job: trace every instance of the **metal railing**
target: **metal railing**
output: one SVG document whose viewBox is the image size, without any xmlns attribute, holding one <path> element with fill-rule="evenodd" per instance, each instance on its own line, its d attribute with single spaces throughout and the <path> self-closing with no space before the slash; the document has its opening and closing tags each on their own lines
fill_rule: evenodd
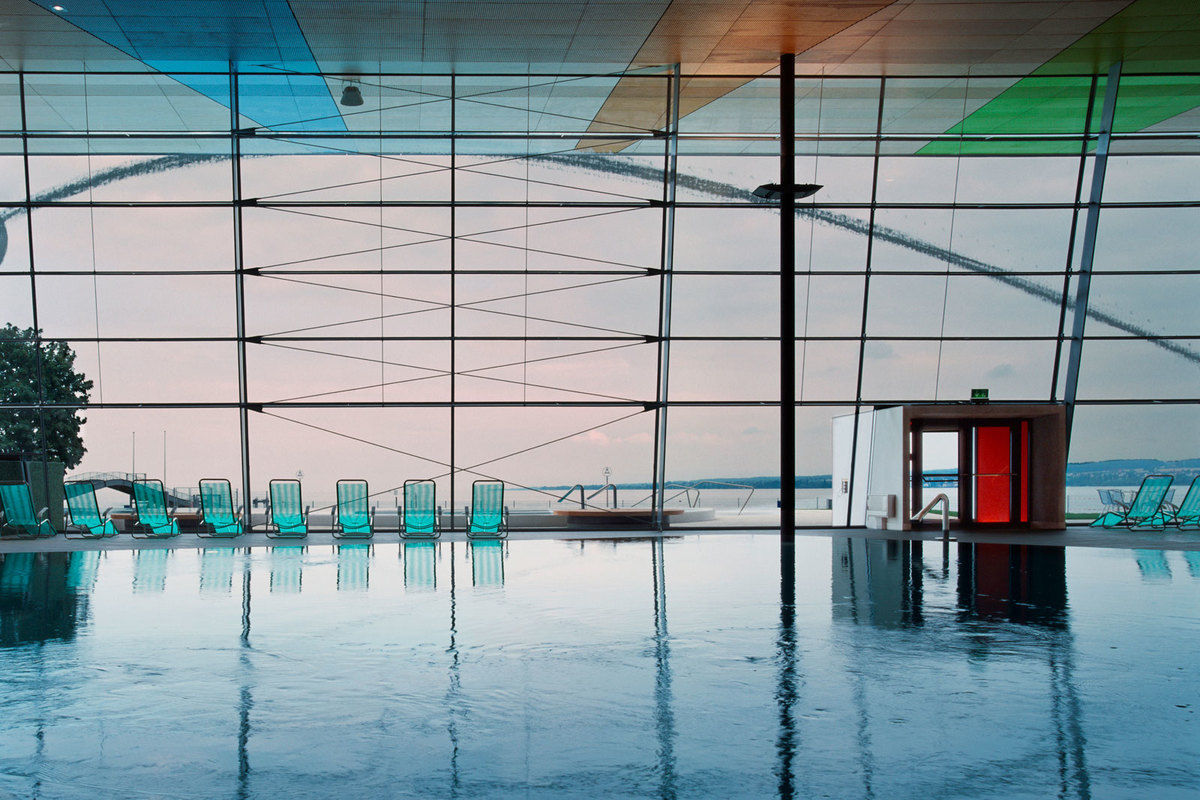
<svg viewBox="0 0 1200 800">
<path fill-rule="evenodd" d="M 937 503 L 942 502 L 942 507 L 941 520 L 943 533 L 948 535 L 949 529 L 949 497 L 944 493 L 939 493 L 931 500 L 912 518 L 912 522 L 917 523 L 921 522 L 930 512 Z"/>
</svg>

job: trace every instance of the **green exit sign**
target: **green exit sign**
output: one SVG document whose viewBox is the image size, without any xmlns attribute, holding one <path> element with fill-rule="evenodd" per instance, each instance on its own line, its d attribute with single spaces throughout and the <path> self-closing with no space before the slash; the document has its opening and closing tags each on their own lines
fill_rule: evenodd
<svg viewBox="0 0 1200 800">
<path fill-rule="evenodd" d="M 985 388 L 980 389 L 971 389 L 971 398 L 972 402 L 981 403 L 988 402 L 989 396 L 989 390 Z"/>
</svg>

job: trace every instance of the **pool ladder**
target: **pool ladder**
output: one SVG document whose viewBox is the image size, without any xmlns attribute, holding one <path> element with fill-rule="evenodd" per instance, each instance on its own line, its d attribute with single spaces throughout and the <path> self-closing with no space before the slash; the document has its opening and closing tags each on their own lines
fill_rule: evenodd
<svg viewBox="0 0 1200 800">
<path fill-rule="evenodd" d="M 943 535 L 948 536 L 949 532 L 949 501 L 948 496 L 944 493 L 939 493 L 916 514 L 911 520 L 915 523 L 919 523 L 926 517 L 937 503 L 942 503 L 942 511 L 941 518 Z"/>
</svg>

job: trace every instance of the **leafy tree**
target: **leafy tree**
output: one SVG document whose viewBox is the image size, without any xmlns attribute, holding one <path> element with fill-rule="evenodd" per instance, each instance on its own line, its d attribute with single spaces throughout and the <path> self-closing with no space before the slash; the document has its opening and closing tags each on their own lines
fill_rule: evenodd
<svg viewBox="0 0 1200 800">
<path fill-rule="evenodd" d="M 45 409 L 40 413 L 36 408 L 16 409 L 3 407 L 15 404 L 35 404 L 38 400 L 38 369 L 35 331 L 6 324 L 0 329 L 0 451 L 43 452 L 42 420 L 45 424 L 45 458 L 62 461 L 69 470 L 78 465 L 86 452 L 79 431 L 86 420 L 76 409 Z M 74 368 L 75 354 L 65 341 L 47 340 L 41 342 L 41 375 L 45 402 L 53 404 L 86 404 L 94 383 Z"/>
</svg>

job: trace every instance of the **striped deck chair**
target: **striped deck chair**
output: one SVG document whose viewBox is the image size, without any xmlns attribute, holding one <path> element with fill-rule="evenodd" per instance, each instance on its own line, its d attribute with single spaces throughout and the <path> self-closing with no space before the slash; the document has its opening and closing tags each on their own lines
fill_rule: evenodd
<svg viewBox="0 0 1200 800">
<path fill-rule="evenodd" d="M 1143 481 L 1133 501 L 1125 513 L 1107 512 L 1092 522 L 1089 526 L 1106 528 L 1121 527 L 1133 530 L 1146 528 L 1161 529 L 1165 527 L 1167 516 L 1163 509 L 1163 503 L 1173 479 L 1171 475 L 1148 475 Z"/>
<path fill-rule="evenodd" d="M 7 530 L 15 532 L 17 538 L 41 538 L 53 536 L 58 533 L 46 518 L 48 513 L 48 508 L 35 511 L 29 486 L 23 482 L 0 482 L 0 532 Z"/>
<path fill-rule="evenodd" d="M 508 532 L 508 512 L 503 503 L 504 485 L 502 481 L 492 480 L 476 480 L 472 486 L 472 506 L 466 510 L 467 524 L 467 537 L 472 538 L 505 538 Z"/>
<path fill-rule="evenodd" d="M 93 539 L 114 536 L 118 533 L 113 523 L 108 517 L 109 510 L 100 512 L 94 484 L 89 481 L 72 481 L 64 484 L 70 526 L 77 529 L 73 532 L 69 530 L 63 532 L 69 538 Z"/>
<path fill-rule="evenodd" d="M 406 480 L 403 487 L 403 509 L 397 509 L 397 516 L 401 520 L 400 529 L 401 535 L 405 538 L 437 539 L 441 533 L 436 504 L 436 483 L 431 480 Z"/>
<path fill-rule="evenodd" d="M 244 533 L 240 516 L 233 508 L 232 490 L 230 482 L 226 479 L 217 479 L 207 478 L 200 481 L 201 519 L 198 535 L 207 538 L 231 538 L 239 536 Z"/>
<path fill-rule="evenodd" d="M 369 506 L 369 492 L 368 483 L 364 480 L 339 480 L 336 485 L 336 504 L 334 508 L 334 518 L 332 534 L 335 538 L 356 538 L 367 539 L 373 536 L 374 509 Z"/>
<path fill-rule="evenodd" d="M 168 510 L 165 490 L 161 481 L 156 479 L 140 479 L 133 482 L 134 510 L 140 530 L 131 535 L 140 538 L 166 538 L 178 535 L 180 531 L 177 522 Z"/>
<path fill-rule="evenodd" d="M 306 538 L 308 531 L 308 509 L 303 506 L 300 481 L 292 479 L 276 479 L 269 482 L 268 528 L 266 532 L 269 538 Z"/>
<path fill-rule="evenodd" d="M 1182 530 L 1187 530 L 1200 528 L 1200 476 L 1196 476 L 1192 481 L 1183 499 L 1172 515 L 1165 520 L 1165 524 L 1173 525 Z"/>
</svg>

